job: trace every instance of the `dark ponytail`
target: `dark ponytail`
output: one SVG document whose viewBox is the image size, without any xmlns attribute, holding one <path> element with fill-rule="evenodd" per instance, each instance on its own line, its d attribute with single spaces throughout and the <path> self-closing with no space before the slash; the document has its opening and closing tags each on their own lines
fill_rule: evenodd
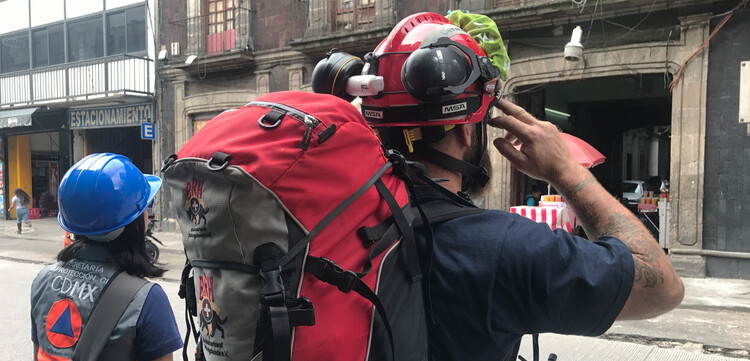
<svg viewBox="0 0 750 361">
<path fill-rule="evenodd" d="M 145 249 L 145 213 L 124 227 L 123 233 L 110 242 L 99 242 L 91 240 L 83 236 L 76 235 L 76 241 L 64 248 L 58 253 L 57 260 L 64 262 L 69 261 L 75 257 L 76 253 L 86 245 L 99 245 L 107 247 L 119 265 L 129 274 L 144 277 L 161 277 L 167 270 L 151 263 Z"/>
<path fill-rule="evenodd" d="M 20 188 L 16 188 L 14 191 L 15 195 L 19 198 L 20 204 L 25 207 L 29 205 L 31 198 L 24 190 Z"/>
</svg>

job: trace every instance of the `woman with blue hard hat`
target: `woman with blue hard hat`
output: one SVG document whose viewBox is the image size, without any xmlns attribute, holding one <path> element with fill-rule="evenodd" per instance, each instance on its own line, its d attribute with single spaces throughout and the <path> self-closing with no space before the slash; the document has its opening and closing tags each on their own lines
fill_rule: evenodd
<svg viewBox="0 0 750 361">
<path fill-rule="evenodd" d="M 58 222 L 63 229 L 75 235 L 75 241 L 60 251 L 57 263 L 44 268 L 32 282 L 31 293 L 32 340 L 34 344 L 35 360 L 68 360 L 83 352 L 77 347 L 100 297 L 109 286 L 120 283 L 109 282 L 123 272 L 139 278 L 132 297 L 110 334 L 99 333 L 98 337 L 108 337 L 96 360 L 173 360 L 172 354 L 183 345 L 169 301 L 163 289 L 157 284 L 144 281 L 142 277 L 160 277 L 166 270 L 151 263 L 145 251 L 146 209 L 153 200 L 162 183 L 158 177 L 141 173 L 126 156 L 108 153 L 89 155 L 70 168 L 61 181 L 58 194 L 59 208 Z"/>
</svg>

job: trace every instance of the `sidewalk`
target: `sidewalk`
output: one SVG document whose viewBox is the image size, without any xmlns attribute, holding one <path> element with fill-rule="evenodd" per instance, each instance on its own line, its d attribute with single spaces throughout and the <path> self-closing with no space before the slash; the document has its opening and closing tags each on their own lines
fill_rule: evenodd
<svg viewBox="0 0 750 361">
<path fill-rule="evenodd" d="M 709 278 L 682 278 L 685 285 L 685 296 L 681 305 L 676 309 L 664 315 L 652 319 L 640 321 L 619 321 L 601 338 L 616 341 L 621 341 L 662 348 L 673 348 L 685 344 L 695 344 L 706 353 L 750 359 L 750 297 L 750 280 L 744 280 Z M 32 262 L 49 263 L 50 256 L 59 249 L 55 243 L 62 247 L 64 232 L 59 226 L 55 218 L 32 220 L 33 227 L 29 228 L 24 225 L 22 234 L 16 234 L 16 221 L 0 220 L 0 240 L 13 239 L 39 240 L 39 247 L 48 246 L 52 253 L 44 259 L 30 259 L 29 252 L 15 252 L 8 250 L 2 253 L 9 259 Z M 184 259 L 181 234 L 172 232 L 158 232 L 154 235 L 165 244 L 160 248 L 162 255 L 159 260 L 164 263 L 168 271 L 163 280 L 169 282 L 178 282 Z"/>
</svg>

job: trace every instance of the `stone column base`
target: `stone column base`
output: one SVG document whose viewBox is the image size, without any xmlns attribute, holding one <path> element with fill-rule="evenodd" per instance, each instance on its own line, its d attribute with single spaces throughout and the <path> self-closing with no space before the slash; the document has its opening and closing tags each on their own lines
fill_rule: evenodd
<svg viewBox="0 0 750 361">
<path fill-rule="evenodd" d="M 706 262 L 704 257 L 699 255 L 689 255 L 673 254 L 669 256 L 673 266 L 679 275 L 682 277 L 705 278 L 706 276 Z"/>
</svg>

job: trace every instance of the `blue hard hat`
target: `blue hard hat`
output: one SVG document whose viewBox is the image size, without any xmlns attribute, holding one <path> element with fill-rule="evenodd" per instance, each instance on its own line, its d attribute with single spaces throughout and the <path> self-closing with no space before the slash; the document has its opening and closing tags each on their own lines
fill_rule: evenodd
<svg viewBox="0 0 750 361">
<path fill-rule="evenodd" d="M 58 192 L 59 211 L 58 222 L 63 229 L 77 235 L 101 235 L 122 228 L 140 216 L 152 201 L 162 184 L 161 178 L 151 175 L 145 175 L 125 156 L 109 153 L 98 153 L 85 157 L 70 168 L 63 177 Z"/>
</svg>

